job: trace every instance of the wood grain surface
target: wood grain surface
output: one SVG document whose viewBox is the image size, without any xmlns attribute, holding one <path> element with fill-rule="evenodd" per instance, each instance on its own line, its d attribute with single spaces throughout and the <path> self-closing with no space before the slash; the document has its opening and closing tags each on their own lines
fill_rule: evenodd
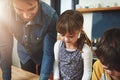
<svg viewBox="0 0 120 80">
<path fill-rule="evenodd" d="M 14 66 L 12 66 L 12 79 L 10 80 L 39 80 L 39 75 L 34 74 L 27 71 L 23 70 L 20 68 L 18 68 Z M 0 68 L 0 80 L 2 80 L 2 72 Z"/>
</svg>

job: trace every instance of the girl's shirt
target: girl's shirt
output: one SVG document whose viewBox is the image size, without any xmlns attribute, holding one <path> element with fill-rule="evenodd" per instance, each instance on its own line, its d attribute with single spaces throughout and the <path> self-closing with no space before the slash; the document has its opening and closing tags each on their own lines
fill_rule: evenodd
<svg viewBox="0 0 120 80">
<path fill-rule="evenodd" d="M 83 74 L 82 79 L 79 80 L 90 80 L 91 79 L 92 67 L 92 52 L 90 48 L 87 44 L 85 44 L 82 51 L 84 52 L 82 54 L 81 52 L 81 57 L 83 60 L 83 67 L 84 65 L 83 70 Z M 60 75 L 59 72 L 60 74 L 59 67 L 59 51 L 62 41 L 60 40 L 56 42 L 54 48 L 55 61 L 54 64 L 54 79 L 60 79 Z M 68 52 L 70 52 L 69 50 Z M 82 65 L 81 66 L 82 68 Z"/>
</svg>

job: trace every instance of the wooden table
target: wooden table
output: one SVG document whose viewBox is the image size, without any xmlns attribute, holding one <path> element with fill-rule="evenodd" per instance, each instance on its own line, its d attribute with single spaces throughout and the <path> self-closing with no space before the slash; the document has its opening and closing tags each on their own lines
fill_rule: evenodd
<svg viewBox="0 0 120 80">
<path fill-rule="evenodd" d="M 12 66 L 12 79 L 10 80 L 39 80 L 39 75 L 34 74 L 27 71 L 21 69 L 14 66 Z M 2 72 L 0 68 L 0 80 L 2 80 Z"/>
</svg>

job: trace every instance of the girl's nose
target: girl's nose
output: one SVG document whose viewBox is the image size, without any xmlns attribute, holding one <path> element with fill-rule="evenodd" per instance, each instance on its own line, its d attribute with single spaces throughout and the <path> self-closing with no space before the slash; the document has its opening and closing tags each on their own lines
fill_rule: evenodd
<svg viewBox="0 0 120 80">
<path fill-rule="evenodd" d="M 64 41 L 66 42 L 70 42 L 70 38 L 66 37 L 64 37 Z"/>
<path fill-rule="evenodd" d="M 66 37 L 63 38 L 65 39 L 63 40 L 68 41 L 68 38 Z"/>
</svg>

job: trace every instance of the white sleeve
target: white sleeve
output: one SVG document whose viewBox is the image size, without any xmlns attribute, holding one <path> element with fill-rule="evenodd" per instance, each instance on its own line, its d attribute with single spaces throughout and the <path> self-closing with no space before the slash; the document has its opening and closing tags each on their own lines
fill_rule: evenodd
<svg viewBox="0 0 120 80">
<path fill-rule="evenodd" d="M 92 55 L 92 51 L 90 47 L 86 44 L 85 44 L 83 48 L 83 52 L 82 55 L 84 67 L 83 70 L 83 75 L 82 80 L 91 80 L 92 68 L 92 60 L 93 56 Z"/>
<path fill-rule="evenodd" d="M 60 44 L 60 40 L 56 42 L 54 46 L 54 55 L 55 59 L 54 64 L 54 72 L 53 70 L 54 76 L 54 80 L 56 79 L 60 79 L 59 74 L 59 72 L 58 61 L 59 63 L 58 58 L 58 53 Z"/>
</svg>

